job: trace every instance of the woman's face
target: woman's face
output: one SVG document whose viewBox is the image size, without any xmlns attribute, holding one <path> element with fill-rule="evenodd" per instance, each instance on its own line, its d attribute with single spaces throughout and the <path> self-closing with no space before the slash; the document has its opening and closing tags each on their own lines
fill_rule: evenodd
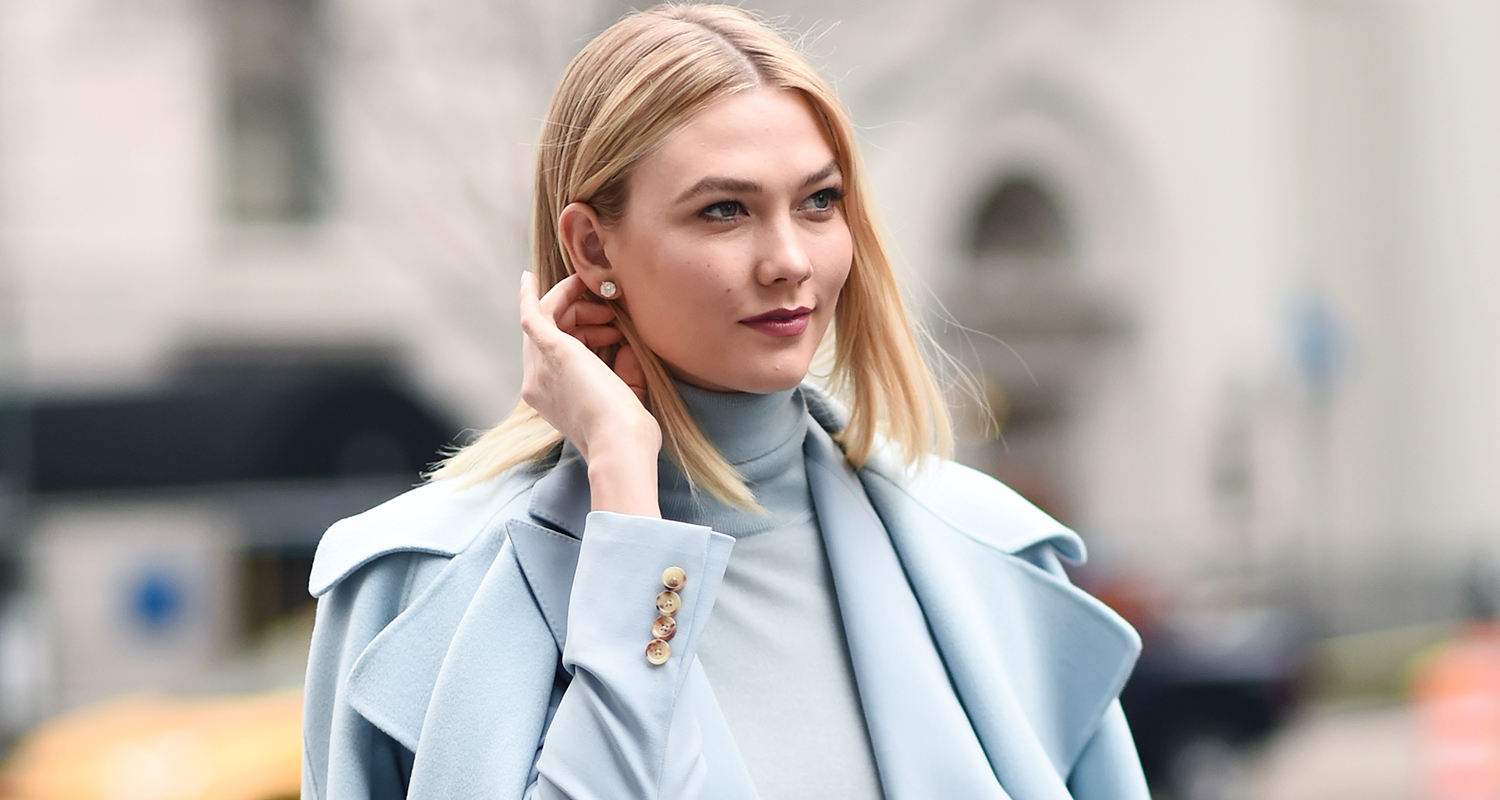
<svg viewBox="0 0 1500 800">
<path fill-rule="evenodd" d="M 812 357 L 831 322 L 840 291 L 852 266 L 853 244 L 841 202 L 843 182 L 829 137 L 804 96 L 797 91 L 761 88 L 742 92 L 708 107 L 676 131 L 633 169 L 623 218 L 601 230 L 600 243 L 625 307 L 643 340 L 681 381 L 709 390 L 766 393 L 793 387 L 805 377 Z"/>
</svg>

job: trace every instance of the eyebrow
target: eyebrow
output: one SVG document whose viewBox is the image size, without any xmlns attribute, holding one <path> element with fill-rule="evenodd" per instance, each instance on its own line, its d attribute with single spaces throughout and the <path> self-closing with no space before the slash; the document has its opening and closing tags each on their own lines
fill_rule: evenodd
<svg viewBox="0 0 1500 800">
<path fill-rule="evenodd" d="M 764 192 L 764 187 L 757 182 L 729 177 L 709 176 L 701 179 L 677 198 L 676 203 L 683 203 L 701 194 L 717 191 L 747 194 Z M 823 180 L 841 171 L 836 158 L 816 172 L 810 174 L 802 181 L 801 188 L 805 188 Z"/>
</svg>

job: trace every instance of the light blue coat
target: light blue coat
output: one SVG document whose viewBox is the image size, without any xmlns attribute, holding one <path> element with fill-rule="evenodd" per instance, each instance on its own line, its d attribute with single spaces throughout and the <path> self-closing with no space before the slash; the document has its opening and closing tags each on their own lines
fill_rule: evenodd
<svg viewBox="0 0 1500 800">
<path fill-rule="evenodd" d="M 590 512 L 586 467 L 567 456 L 549 471 L 517 472 L 466 488 L 448 480 L 424 486 L 330 528 L 319 547 L 309 588 L 320 599 L 306 686 L 303 798 L 523 798 L 536 793 L 539 775 L 576 798 L 755 798 L 694 649 L 733 540 L 699 526 Z M 1148 800 L 1146 786 L 1117 697 L 1139 652 L 1139 640 L 1123 619 L 1066 581 L 1057 556 L 1081 562 L 1084 550 L 1078 537 L 992 478 L 947 461 L 910 473 L 878 458 L 855 473 L 824 430 L 837 421 L 809 395 L 814 424 L 805 445 L 809 476 L 886 798 L 977 797 L 958 763 L 978 763 L 988 785 L 982 796 L 1034 800 Z M 661 667 L 648 666 L 642 653 L 662 568 L 679 564 L 690 572 L 671 660 Z M 570 747 L 568 742 L 627 742 L 629 747 Z M 548 735 L 564 741 L 540 748 Z"/>
</svg>

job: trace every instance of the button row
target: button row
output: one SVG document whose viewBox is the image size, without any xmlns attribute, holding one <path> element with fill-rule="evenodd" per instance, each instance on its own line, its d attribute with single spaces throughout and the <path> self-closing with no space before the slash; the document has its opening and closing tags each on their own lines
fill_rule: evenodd
<svg viewBox="0 0 1500 800">
<path fill-rule="evenodd" d="M 686 574 L 680 567 L 672 566 L 665 570 L 662 576 L 663 591 L 658 594 L 655 603 L 660 616 L 654 622 L 651 629 L 653 638 L 646 647 L 646 657 L 648 662 L 654 665 L 660 665 L 669 660 L 672 651 L 668 642 L 675 635 L 677 626 L 674 616 L 681 608 L 682 600 L 678 593 L 686 584 Z"/>
</svg>

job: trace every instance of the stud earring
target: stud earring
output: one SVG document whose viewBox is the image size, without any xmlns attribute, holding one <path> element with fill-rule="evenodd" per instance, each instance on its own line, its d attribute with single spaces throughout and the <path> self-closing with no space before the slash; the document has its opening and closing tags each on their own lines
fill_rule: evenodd
<svg viewBox="0 0 1500 800">
<path fill-rule="evenodd" d="M 605 281 L 601 282 L 598 293 L 602 298 L 609 299 L 615 297 L 619 291 L 617 285 L 612 281 Z"/>
</svg>

